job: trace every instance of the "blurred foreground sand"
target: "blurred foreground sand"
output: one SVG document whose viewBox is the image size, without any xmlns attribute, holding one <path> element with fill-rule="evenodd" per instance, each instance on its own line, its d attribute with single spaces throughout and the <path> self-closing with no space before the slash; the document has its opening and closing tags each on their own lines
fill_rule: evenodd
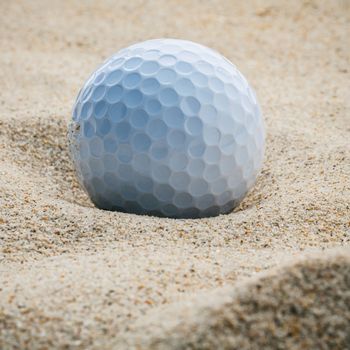
<svg viewBox="0 0 350 350">
<path fill-rule="evenodd" d="M 288 348 L 343 349 L 350 348 L 350 125 L 349 100 L 350 58 L 349 39 L 350 2 L 346 1 L 301 1 L 293 2 L 267 1 L 87 1 L 0 1 L 0 349 L 99 348 L 222 349 Z M 267 130 L 267 143 L 265 165 L 257 184 L 238 209 L 228 215 L 203 220 L 172 220 L 101 211 L 93 207 L 76 182 L 67 154 L 66 127 L 77 92 L 93 69 L 116 50 L 135 42 L 156 37 L 172 37 L 192 40 L 216 49 L 234 62 L 254 87 L 261 103 Z"/>
</svg>

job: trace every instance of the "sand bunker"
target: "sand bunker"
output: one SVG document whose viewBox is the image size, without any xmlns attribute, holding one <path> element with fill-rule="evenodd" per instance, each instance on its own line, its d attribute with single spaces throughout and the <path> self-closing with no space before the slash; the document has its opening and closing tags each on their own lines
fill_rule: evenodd
<svg viewBox="0 0 350 350">
<path fill-rule="evenodd" d="M 78 1 L 13 1 L 0 4 L 0 349 L 36 349 L 149 348 L 172 349 L 195 348 L 318 348 L 349 348 L 349 280 L 350 204 L 349 44 L 349 5 L 345 2 L 280 2 L 182 1 L 137 1 L 82 3 Z M 192 40 L 214 48 L 233 61 L 252 84 L 260 100 L 267 129 L 266 160 L 256 186 L 237 209 L 228 215 L 198 220 L 173 220 L 102 211 L 95 208 L 77 184 L 67 153 L 66 129 L 74 99 L 84 80 L 101 61 L 120 48 L 137 41 L 164 36 Z M 311 253 L 310 260 L 301 257 Z"/>
</svg>

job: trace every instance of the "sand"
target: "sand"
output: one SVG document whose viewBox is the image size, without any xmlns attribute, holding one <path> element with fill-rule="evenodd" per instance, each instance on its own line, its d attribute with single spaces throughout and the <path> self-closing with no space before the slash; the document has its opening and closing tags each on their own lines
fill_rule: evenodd
<svg viewBox="0 0 350 350">
<path fill-rule="evenodd" d="M 350 349 L 350 97 L 349 92 L 350 64 L 350 3 L 340 1 L 117 1 L 82 2 L 78 1 L 1 1 L 0 7 L 0 349 L 293 349 Z M 216 49 L 234 62 L 254 87 L 261 104 L 267 131 L 266 159 L 257 184 L 235 211 L 227 215 L 202 220 L 174 220 L 103 211 L 95 208 L 77 184 L 67 151 L 66 128 L 74 100 L 85 79 L 97 65 L 117 50 L 134 42 L 158 37 L 172 37 L 192 40 Z"/>
</svg>

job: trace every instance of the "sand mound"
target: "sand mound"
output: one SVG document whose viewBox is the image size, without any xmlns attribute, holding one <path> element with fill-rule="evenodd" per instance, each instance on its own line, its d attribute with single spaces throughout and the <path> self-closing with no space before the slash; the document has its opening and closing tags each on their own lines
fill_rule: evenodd
<svg viewBox="0 0 350 350">
<path fill-rule="evenodd" d="M 283 349 L 346 349 L 350 346 L 350 249 L 344 249 L 328 253 L 320 252 L 298 262 L 245 282 L 213 292 L 204 293 L 182 303 L 169 306 L 160 312 L 149 315 L 138 322 L 138 328 L 132 331 L 141 333 L 140 337 L 127 347 L 158 349 L 258 349 L 266 348 Z"/>
<path fill-rule="evenodd" d="M 135 323 L 128 309 L 118 297 L 119 291 L 114 280 L 127 279 L 129 274 L 133 274 L 137 280 L 137 266 L 126 265 L 117 269 L 111 265 L 113 260 L 112 254 L 106 253 L 89 257 L 76 256 L 63 260 L 51 259 L 42 267 L 35 263 L 33 268 L 19 273 L 10 283 L 6 283 L 2 299 L 12 304 L 12 308 L 0 306 L 0 348 L 7 349 L 19 347 L 32 349 L 76 347 L 83 348 L 88 347 L 110 349 L 257 349 L 265 348 L 284 349 L 346 349 L 350 343 L 350 250 L 345 248 L 327 252 L 319 251 L 305 257 L 298 262 L 286 261 L 283 267 L 219 289 L 197 293 L 166 306 L 161 303 L 145 316 L 141 314 L 147 312 L 146 301 L 140 300 L 138 308 L 142 311 Z M 131 299 L 132 295 L 124 295 L 124 302 Z M 127 327 L 120 322 L 127 318 Z M 36 278 L 35 289 L 31 282 Z M 107 292 L 101 295 L 100 287 Z M 87 318 L 81 318 L 80 314 L 85 314 Z M 62 285 L 57 289 L 58 281 Z M 124 261 L 123 257 L 119 256 L 119 260 Z"/>
<path fill-rule="evenodd" d="M 347 343 L 343 331 L 348 309 L 345 287 L 349 285 L 348 252 L 350 233 L 349 63 L 349 4 L 343 1 L 299 2 L 261 1 L 121 1 L 112 4 L 108 1 L 83 3 L 79 1 L 17 1 L 0 2 L 0 349 L 95 348 L 127 347 L 142 342 L 149 347 L 210 347 L 262 345 L 264 332 L 271 348 L 297 347 L 304 341 L 317 348 L 336 348 Z M 266 157 L 261 175 L 253 190 L 233 213 L 215 218 L 196 220 L 173 220 L 97 210 L 77 185 L 67 152 L 66 129 L 74 99 L 84 80 L 96 66 L 115 51 L 134 42 L 157 37 L 175 37 L 196 41 L 219 51 L 234 62 L 254 87 L 261 103 L 267 130 Z M 314 260 L 294 265 L 290 261 L 315 250 Z M 323 250 L 344 247 L 338 254 L 323 257 Z M 241 282 L 243 278 L 258 276 L 262 271 L 268 274 L 250 282 Z M 288 265 L 278 272 L 268 272 L 284 263 Z"/>
</svg>

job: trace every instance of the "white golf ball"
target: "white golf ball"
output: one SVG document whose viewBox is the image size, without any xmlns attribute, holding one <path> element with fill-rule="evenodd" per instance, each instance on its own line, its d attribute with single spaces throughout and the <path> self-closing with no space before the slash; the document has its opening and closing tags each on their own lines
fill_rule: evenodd
<svg viewBox="0 0 350 350">
<path fill-rule="evenodd" d="M 84 85 L 77 97 L 69 130 L 70 151 L 79 180 L 95 205 L 100 208 L 142 214 L 180 218 L 193 218 L 211 216 L 230 212 L 239 203 L 254 184 L 263 160 L 264 146 L 264 129 L 260 109 L 254 93 L 246 80 L 233 64 L 215 51 L 193 42 L 171 39 L 158 39 L 138 43 L 116 53 L 94 72 Z"/>
</svg>

